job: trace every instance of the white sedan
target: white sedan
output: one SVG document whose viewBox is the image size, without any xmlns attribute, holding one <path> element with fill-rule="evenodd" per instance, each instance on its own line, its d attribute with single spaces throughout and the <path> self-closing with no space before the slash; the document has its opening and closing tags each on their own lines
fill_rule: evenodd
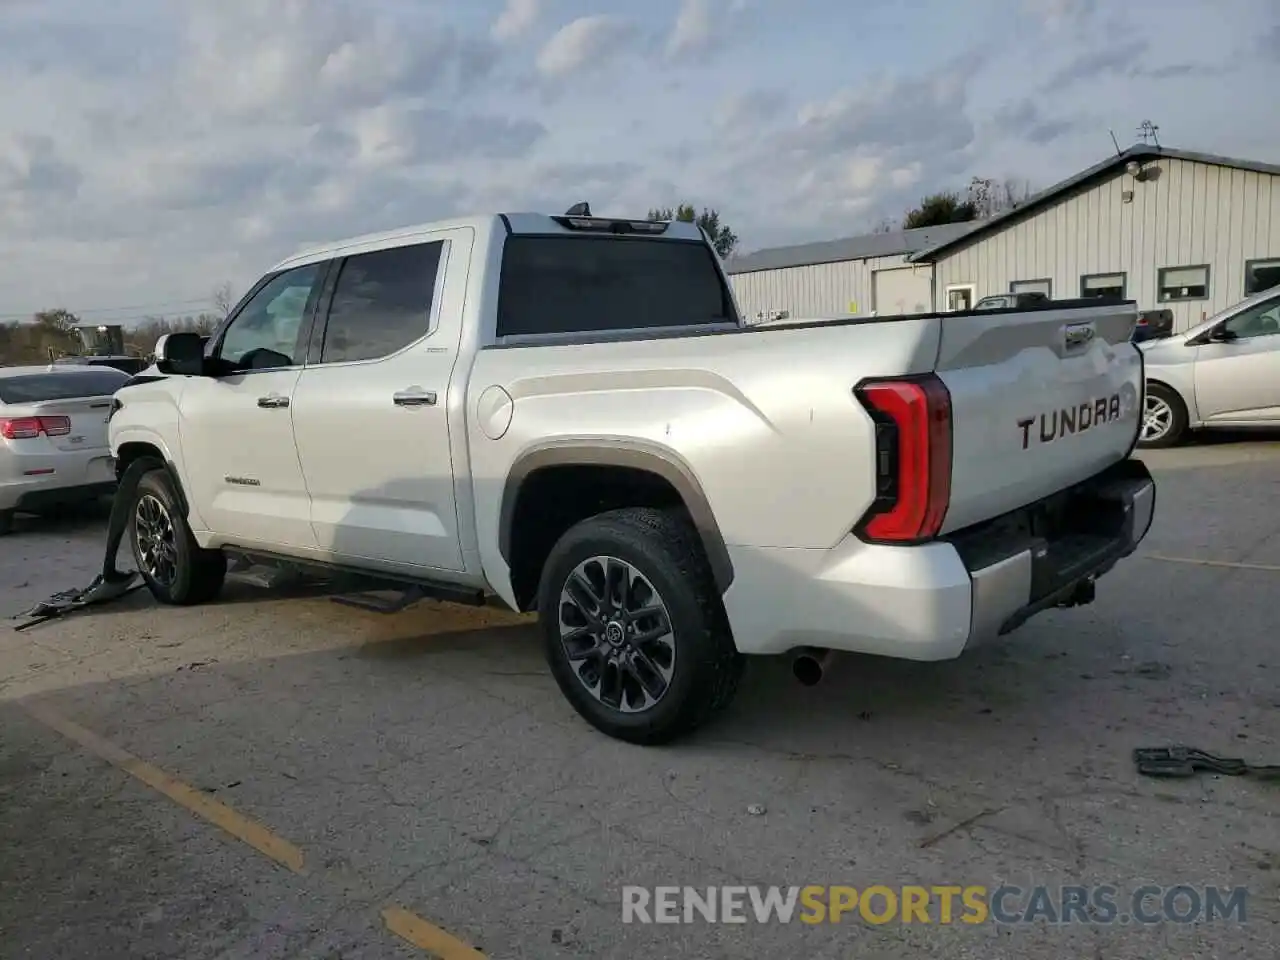
<svg viewBox="0 0 1280 960">
<path fill-rule="evenodd" d="M 1170 447 L 1180 442 L 1193 430 L 1221 428 L 1280 428 L 1280 288 L 1272 288 L 1246 299 L 1184 333 L 1161 339 L 1145 340 L 1138 345 L 1145 355 L 1146 396 L 1143 425 L 1139 445 L 1143 447 Z"/>
<path fill-rule="evenodd" d="M 107 442 L 107 426 L 114 393 L 130 379 L 129 375 L 111 367 L 59 365 L 0 367 L 0 534 L 10 532 L 15 512 L 39 512 L 66 505 L 85 502 L 112 491 L 116 483 L 114 465 Z"/>
</svg>

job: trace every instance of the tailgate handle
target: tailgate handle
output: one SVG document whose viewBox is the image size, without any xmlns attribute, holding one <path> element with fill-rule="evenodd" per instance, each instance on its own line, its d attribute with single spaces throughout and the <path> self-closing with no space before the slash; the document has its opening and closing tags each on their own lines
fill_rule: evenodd
<svg viewBox="0 0 1280 960">
<path fill-rule="evenodd" d="M 1066 349 L 1071 350 L 1088 346 L 1096 336 L 1096 331 L 1093 322 L 1078 322 L 1080 323 L 1067 324 L 1064 328 L 1064 344 Z"/>
</svg>

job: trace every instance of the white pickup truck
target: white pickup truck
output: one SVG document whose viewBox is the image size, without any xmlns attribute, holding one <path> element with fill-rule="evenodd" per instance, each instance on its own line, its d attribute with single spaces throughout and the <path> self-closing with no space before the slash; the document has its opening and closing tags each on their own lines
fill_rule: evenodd
<svg viewBox="0 0 1280 960">
<path fill-rule="evenodd" d="M 1090 602 L 1096 578 L 1133 550 L 1151 525 L 1155 486 L 1142 462 L 1130 458 L 1139 430 L 1144 361 L 1131 341 L 1134 305 L 1052 304 L 1050 308 L 744 325 L 721 264 L 699 228 L 685 224 L 595 217 L 580 209 L 571 215 L 505 214 L 437 223 L 339 242 L 280 262 L 254 286 L 207 342 L 191 334 L 171 334 L 156 347 L 157 365 L 117 393 L 108 431 L 120 471 L 145 457 L 129 537 L 139 569 L 156 598 L 175 605 L 211 601 L 221 589 L 229 555 L 351 572 L 444 596 L 538 612 L 548 665 L 568 701 L 594 727 L 628 742 L 660 743 L 695 729 L 733 697 L 747 655 L 792 654 L 799 678 L 814 682 L 831 650 L 922 660 L 951 659 L 1048 608 Z"/>
</svg>

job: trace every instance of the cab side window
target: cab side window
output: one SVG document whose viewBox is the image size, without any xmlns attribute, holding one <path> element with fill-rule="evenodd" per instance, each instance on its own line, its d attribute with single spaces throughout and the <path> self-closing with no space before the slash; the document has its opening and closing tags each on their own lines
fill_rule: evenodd
<svg viewBox="0 0 1280 960">
<path fill-rule="evenodd" d="M 1280 297 L 1257 305 L 1234 316 L 1223 324 L 1223 328 L 1235 337 L 1240 339 L 1275 335 L 1280 334 Z"/>
<path fill-rule="evenodd" d="M 395 353 L 429 333 L 435 287 L 444 248 L 443 240 L 403 246 L 350 256 L 343 264 L 334 289 L 320 353 L 321 364 L 379 359 Z"/>
<path fill-rule="evenodd" d="M 266 283 L 228 324 L 217 350 L 218 357 L 236 371 L 288 367 L 300 364 L 302 352 L 299 342 L 303 322 L 318 293 L 318 282 L 325 264 L 314 263 L 284 271 Z"/>
</svg>

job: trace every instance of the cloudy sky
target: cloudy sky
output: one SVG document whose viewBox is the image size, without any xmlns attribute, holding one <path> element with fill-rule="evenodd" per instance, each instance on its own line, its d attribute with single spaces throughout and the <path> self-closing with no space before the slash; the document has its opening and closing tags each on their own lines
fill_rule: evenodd
<svg viewBox="0 0 1280 960">
<path fill-rule="evenodd" d="M 1110 129 L 1126 147 L 1143 119 L 1155 120 L 1165 145 L 1280 163 L 1280 0 L 411 0 L 0 0 L 0 320 L 59 305 L 104 320 L 201 310 L 223 280 L 240 292 L 274 262 L 304 244 L 463 213 L 534 209 L 557 212 L 584 198 L 599 212 L 634 214 L 684 200 L 717 208 L 742 237 L 742 250 L 861 233 L 929 190 L 963 186 L 973 174 L 1051 184 L 1111 152 Z"/>
</svg>

